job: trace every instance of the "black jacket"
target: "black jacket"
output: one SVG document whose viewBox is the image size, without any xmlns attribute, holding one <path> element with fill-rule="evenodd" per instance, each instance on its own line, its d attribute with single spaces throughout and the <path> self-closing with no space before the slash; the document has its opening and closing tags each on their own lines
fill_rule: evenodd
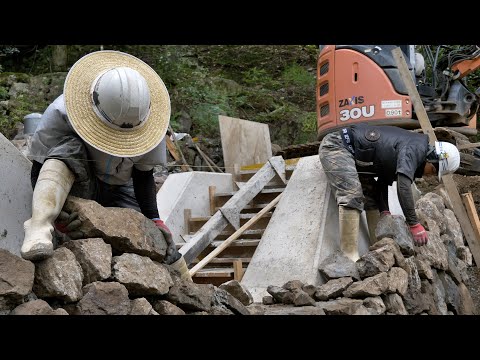
<svg viewBox="0 0 480 360">
<path fill-rule="evenodd" d="M 353 124 L 350 129 L 353 139 L 356 163 L 358 171 L 371 172 L 387 185 L 391 185 L 397 178 L 398 173 L 404 174 L 413 182 L 415 178 L 422 178 L 428 149 L 428 136 L 424 134 L 413 133 L 407 130 L 391 126 L 372 126 L 365 124 Z"/>
</svg>

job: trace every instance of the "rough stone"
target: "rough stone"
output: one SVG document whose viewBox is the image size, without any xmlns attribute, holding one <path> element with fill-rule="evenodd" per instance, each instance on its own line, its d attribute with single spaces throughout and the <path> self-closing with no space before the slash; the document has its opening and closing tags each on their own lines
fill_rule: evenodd
<svg viewBox="0 0 480 360">
<path fill-rule="evenodd" d="M 445 291 L 443 284 L 438 275 L 436 270 L 433 270 L 432 273 L 433 277 L 432 282 L 432 289 L 434 302 L 437 309 L 440 315 L 447 315 L 448 313 L 447 305 L 445 301 L 446 294 Z"/>
<path fill-rule="evenodd" d="M 151 260 L 150 258 L 131 253 L 126 253 L 120 256 L 116 256 L 112 258 L 112 274 L 115 280 L 123 284 L 128 290 L 130 295 L 138 296 L 159 295 L 165 295 L 173 284 L 169 271 L 163 265 Z"/>
<path fill-rule="evenodd" d="M 453 206 L 450 199 L 448 194 L 445 189 L 443 185 L 441 185 L 433 191 L 435 193 L 441 196 L 447 209 L 453 210 Z"/>
<path fill-rule="evenodd" d="M 472 266 L 473 262 L 473 259 L 472 254 L 469 248 L 465 246 L 460 246 L 458 247 L 457 248 L 457 253 L 456 253 L 458 258 L 466 263 L 468 266 Z"/>
<path fill-rule="evenodd" d="M 38 297 L 43 298 L 58 298 L 66 302 L 75 302 L 82 298 L 82 293 L 83 271 L 74 254 L 67 248 L 62 247 L 55 250 L 52 256 L 36 264 L 34 285 L 33 290 Z"/>
<path fill-rule="evenodd" d="M 234 313 L 225 306 L 223 305 L 215 305 L 214 307 L 213 305 L 209 313 L 211 315 L 235 315 Z"/>
<path fill-rule="evenodd" d="M 326 315 L 322 308 L 314 306 L 314 307 L 310 306 L 306 307 L 294 307 L 293 305 L 275 304 L 277 305 L 269 306 L 264 308 L 263 315 Z M 261 311 L 250 312 L 252 314 L 262 314 Z"/>
<path fill-rule="evenodd" d="M 386 311 L 392 314 L 403 315 L 408 315 L 408 313 L 405 307 L 401 297 L 398 294 L 394 293 L 395 294 L 390 294 L 384 295 L 384 303 L 386 307 Z"/>
<path fill-rule="evenodd" d="M 31 292 L 33 287 L 35 268 L 34 264 L 15 255 L 4 249 L 0 249 L 0 298 L 4 298 L 13 301 L 21 300 L 25 296 Z"/>
<path fill-rule="evenodd" d="M 358 282 L 356 282 L 351 285 L 344 291 L 343 295 L 350 298 L 365 297 L 375 296 L 379 295 L 383 293 L 387 290 L 388 284 L 388 278 L 387 273 L 380 273 L 380 274 L 370 277 Z"/>
<path fill-rule="evenodd" d="M 128 292 L 125 286 L 116 282 L 95 282 L 87 285 L 83 288 L 84 295 L 81 300 L 77 303 L 75 314 L 82 315 L 126 315 L 130 313 L 131 306 L 131 302 L 128 296 Z"/>
<path fill-rule="evenodd" d="M 196 284 L 190 281 L 183 280 L 179 280 L 171 287 L 166 297 L 167 300 L 185 310 L 194 312 L 197 311 L 209 311 L 211 308 L 211 302 L 214 291 L 214 286 L 210 284 Z"/>
<path fill-rule="evenodd" d="M 292 290 L 293 294 L 294 297 L 293 302 L 295 306 L 315 306 L 315 302 L 313 298 L 312 298 L 305 292 L 299 288 L 296 288 Z"/>
<path fill-rule="evenodd" d="M 413 243 L 411 235 L 402 215 L 388 215 L 380 218 L 375 231 L 375 235 L 377 239 L 390 238 L 394 240 L 398 244 L 401 251 L 403 255 L 408 256 L 413 255 L 415 252 L 413 247 Z"/>
<path fill-rule="evenodd" d="M 425 245 L 417 248 L 417 253 L 422 254 L 425 259 L 429 262 L 431 266 L 441 270 L 448 270 L 448 255 L 447 250 L 443 242 L 440 238 L 440 235 L 435 231 L 427 231 L 429 242 Z"/>
<path fill-rule="evenodd" d="M 273 305 L 275 302 L 273 296 L 267 295 L 262 298 L 262 304 L 267 305 Z"/>
<path fill-rule="evenodd" d="M 131 301 L 131 307 L 129 315 L 158 315 L 158 314 L 153 308 L 151 304 L 144 298 L 138 298 Z"/>
<path fill-rule="evenodd" d="M 433 278 L 433 272 L 430 266 L 430 265 L 429 261 L 423 256 L 424 255 L 418 254 L 414 259 L 417 269 L 419 275 L 421 279 L 425 279 L 432 280 Z"/>
<path fill-rule="evenodd" d="M 252 303 L 253 303 L 253 298 L 248 289 L 237 281 L 238 280 L 231 280 L 229 281 L 224 283 L 219 286 L 219 288 L 224 290 L 228 292 L 233 296 L 239 300 L 243 305 L 247 306 Z"/>
<path fill-rule="evenodd" d="M 440 234 L 445 233 L 446 229 L 443 214 L 438 210 L 437 206 L 424 196 L 415 204 L 416 211 L 419 222 L 424 226 L 428 226 L 428 228 L 432 228 L 430 224 L 432 221 L 439 226 Z"/>
<path fill-rule="evenodd" d="M 16 307 L 11 313 L 11 315 L 68 315 L 67 311 L 61 308 L 53 310 L 47 302 L 43 300 L 39 299 L 39 300 L 30 301 L 22 304 Z"/>
<path fill-rule="evenodd" d="M 314 298 L 319 301 L 324 301 L 335 298 L 341 296 L 346 289 L 353 283 L 353 279 L 350 277 L 341 278 L 330 280 L 326 283 L 318 287 L 314 295 Z"/>
<path fill-rule="evenodd" d="M 271 295 L 272 295 L 275 301 L 279 303 L 288 304 L 293 304 L 294 297 L 292 292 L 283 288 L 276 286 L 271 285 L 267 287 L 267 292 Z"/>
<path fill-rule="evenodd" d="M 387 247 L 389 251 L 393 253 L 395 261 L 394 265 L 402 268 L 407 271 L 404 254 L 403 255 L 399 246 L 395 240 L 391 238 L 385 237 L 384 237 L 369 248 L 370 251 L 376 250 L 385 247 Z"/>
<path fill-rule="evenodd" d="M 474 303 L 470 293 L 468 289 L 463 282 L 458 287 L 460 302 L 459 300 L 458 314 L 461 315 L 478 315 L 476 312 Z"/>
<path fill-rule="evenodd" d="M 388 278 L 387 279 L 388 284 L 387 293 L 397 293 L 402 296 L 406 293 L 408 286 L 408 273 L 401 268 L 397 267 L 393 267 L 387 274 Z"/>
<path fill-rule="evenodd" d="M 100 238 L 92 238 L 88 239 L 67 241 L 63 246 L 71 250 L 82 268 L 84 277 L 83 280 L 83 286 L 92 282 L 108 279 L 111 275 L 112 250 L 111 245 L 107 244 Z"/>
<path fill-rule="evenodd" d="M 366 298 L 363 300 L 363 304 L 367 309 L 371 315 L 380 315 L 386 312 L 386 307 L 381 297 L 379 296 L 375 296 L 377 297 L 370 297 Z"/>
<path fill-rule="evenodd" d="M 320 307 L 324 311 L 326 315 L 369 315 L 368 311 L 363 304 L 362 300 L 343 298 L 340 299 L 326 302 L 317 302 L 317 307 Z"/>
<path fill-rule="evenodd" d="M 80 229 L 84 234 L 86 238 L 101 238 L 112 246 L 114 254 L 126 252 L 134 253 L 143 256 L 147 256 L 159 262 L 163 260 L 166 253 L 167 244 L 162 234 L 152 221 L 139 212 L 135 210 L 127 208 L 104 208 L 95 201 L 69 196 L 64 206 L 65 210 L 69 212 L 75 211 L 79 213 L 79 218 L 82 222 Z"/>
<path fill-rule="evenodd" d="M 359 274 L 362 279 L 376 275 L 382 272 L 387 272 L 395 263 L 394 253 L 390 251 L 390 246 L 384 246 L 368 252 L 361 257 L 356 263 L 357 269 Z"/>
<path fill-rule="evenodd" d="M 355 262 L 354 262 L 340 252 L 336 252 L 326 257 L 319 266 L 319 270 L 322 275 L 326 277 L 327 280 L 345 277 L 351 277 L 357 280 L 361 279 L 360 278 Z"/>
<path fill-rule="evenodd" d="M 261 304 L 257 303 L 253 303 L 249 305 L 248 304 L 247 308 L 250 313 L 250 315 L 264 315 L 266 310 L 272 306 L 268 306 Z M 302 308 L 294 308 L 297 309 L 304 309 Z"/>
<path fill-rule="evenodd" d="M 302 289 L 302 288 L 304 284 L 299 280 L 292 280 L 290 281 L 289 281 L 282 286 L 282 288 L 286 289 L 291 291 L 295 289 Z"/>
<path fill-rule="evenodd" d="M 446 211 L 444 200 L 440 195 L 434 192 L 428 192 L 422 197 L 425 199 L 429 201 L 434 204 L 440 213 L 440 214 L 444 214 L 445 209 Z"/>
<path fill-rule="evenodd" d="M 215 288 L 215 290 L 212 296 L 211 305 L 214 306 L 225 307 L 234 314 L 239 315 L 250 315 L 250 314 L 246 307 L 238 300 L 225 290 L 219 288 Z"/>
<path fill-rule="evenodd" d="M 163 315 L 185 315 L 185 312 L 181 309 L 175 305 L 165 300 L 158 300 L 154 302 L 153 303 L 153 307 L 158 314 Z"/>
<path fill-rule="evenodd" d="M 446 226 L 445 233 L 447 235 L 451 238 L 457 247 L 462 247 L 466 244 L 464 242 L 463 233 L 461 227 L 453 211 L 446 208 L 443 214 L 444 216 L 444 221 Z"/>
<path fill-rule="evenodd" d="M 317 290 L 317 287 L 313 285 L 309 284 L 310 285 L 304 285 L 302 288 L 302 290 L 306 292 L 310 297 L 314 298 L 314 295 Z"/>
</svg>

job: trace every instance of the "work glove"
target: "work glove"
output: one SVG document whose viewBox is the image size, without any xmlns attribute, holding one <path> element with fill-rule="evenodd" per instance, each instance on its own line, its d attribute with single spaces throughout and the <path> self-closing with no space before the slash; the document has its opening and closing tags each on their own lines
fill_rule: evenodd
<svg viewBox="0 0 480 360">
<path fill-rule="evenodd" d="M 424 227 L 419 223 L 410 226 L 410 231 L 413 237 L 413 238 L 415 245 L 420 246 L 426 245 L 428 241 L 428 238 L 427 233 Z"/>
<path fill-rule="evenodd" d="M 64 234 L 69 238 L 73 240 L 85 238 L 84 233 L 78 229 L 83 225 L 81 221 L 78 217 L 78 212 L 73 212 L 70 214 L 65 211 L 61 211 L 54 223 L 55 229 Z"/>
<path fill-rule="evenodd" d="M 162 220 L 158 219 L 152 219 L 157 227 L 162 233 L 167 243 L 167 248 L 165 257 L 163 261 L 165 264 L 169 265 L 173 263 L 178 260 L 181 256 L 177 249 L 172 237 L 172 233 Z"/>
</svg>

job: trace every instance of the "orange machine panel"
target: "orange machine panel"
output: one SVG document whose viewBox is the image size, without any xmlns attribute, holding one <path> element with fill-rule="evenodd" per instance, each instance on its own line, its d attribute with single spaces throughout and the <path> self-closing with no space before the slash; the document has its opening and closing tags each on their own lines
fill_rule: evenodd
<svg viewBox="0 0 480 360">
<path fill-rule="evenodd" d="M 318 62 L 317 71 L 317 120 L 319 138 L 336 129 L 359 122 L 367 122 L 382 125 L 390 124 L 401 126 L 403 121 L 411 122 L 412 112 L 412 106 L 408 96 L 399 94 L 395 90 L 390 80 L 381 67 L 366 56 L 356 51 L 348 49 L 335 50 L 335 46 L 329 45 L 324 48 Z"/>
</svg>

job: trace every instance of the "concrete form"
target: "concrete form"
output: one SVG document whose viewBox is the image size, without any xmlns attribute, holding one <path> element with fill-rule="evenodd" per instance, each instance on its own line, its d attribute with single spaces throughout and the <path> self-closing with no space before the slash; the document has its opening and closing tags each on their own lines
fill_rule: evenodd
<svg viewBox="0 0 480 360">
<path fill-rule="evenodd" d="M 231 174 L 227 174 L 195 171 L 173 174 L 169 175 L 157 194 L 157 203 L 160 217 L 172 232 L 175 243 L 186 243 L 180 235 L 186 234 L 184 214 L 184 209 L 191 209 L 191 217 L 205 217 L 210 215 L 209 186 L 216 186 L 216 193 L 230 192 L 233 191 L 233 183 Z"/>
<path fill-rule="evenodd" d="M 20 249 L 23 242 L 24 234 L 23 223 L 31 217 L 31 207 L 33 191 L 31 185 L 30 176 L 31 162 L 6 138 L 0 132 L 0 248 L 6 250 L 20 257 Z"/>
<path fill-rule="evenodd" d="M 249 289 L 255 302 L 261 302 L 263 296 L 268 295 L 266 289 L 268 285 L 282 286 L 286 281 L 297 279 L 307 284 L 320 285 L 323 281 L 318 270 L 318 266 L 323 259 L 335 251 L 339 249 L 338 224 L 338 209 L 332 192 L 317 155 L 300 159 L 274 212 L 268 226 L 244 275 L 241 283 Z M 361 218 L 359 244 L 359 252 L 361 256 L 368 251 L 368 230 L 364 213 Z"/>
</svg>

